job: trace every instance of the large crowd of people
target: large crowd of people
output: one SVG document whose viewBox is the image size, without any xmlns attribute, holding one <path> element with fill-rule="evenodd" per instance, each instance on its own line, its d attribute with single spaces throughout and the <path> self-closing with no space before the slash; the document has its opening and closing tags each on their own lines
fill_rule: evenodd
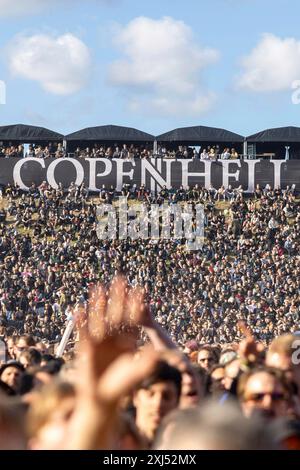
<svg viewBox="0 0 300 470">
<path fill-rule="evenodd" d="M 218 159 L 238 159 L 240 156 L 235 149 L 226 147 L 222 151 L 218 145 L 209 145 L 205 148 L 200 146 L 196 147 L 180 145 L 176 148 L 173 145 L 172 148 L 159 144 L 154 149 L 153 144 L 144 145 L 124 144 L 111 146 L 96 144 L 92 147 L 87 147 L 84 149 L 78 147 L 71 155 L 78 158 L 84 158 L 88 157 L 93 158 L 121 158 L 127 160 L 131 160 L 135 158 L 151 158 L 155 157 L 160 158 L 170 158 L 211 160 L 214 161 Z"/>
<path fill-rule="evenodd" d="M 71 184 L 67 192 L 50 188 L 46 182 L 38 188 L 32 184 L 27 194 L 9 185 L 6 189 L 7 207 L 1 211 L 2 223 L 0 229 L 1 292 L 0 303 L 2 321 L 20 333 L 36 331 L 39 336 L 42 328 L 48 332 L 51 341 L 60 336 L 66 309 L 72 308 L 80 298 L 86 299 L 88 284 L 98 281 L 107 283 L 118 270 L 126 271 L 130 285 L 144 285 L 158 319 L 181 344 L 195 337 L 198 341 L 229 342 L 235 339 L 236 332 L 234 324 L 237 317 L 245 317 L 261 341 L 270 341 L 274 335 L 289 331 L 299 320 L 299 233 L 300 219 L 299 204 L 292 189 L 278 190 L 256 188 L 255 198 L 244 199 L 243 192 L 230 189 L 198 188 L 170 190 L 164 188 L 156 195 L 142 187 L 138 188 L 123 187 L 121 193 L 103 188 L 98 195 L 101 202 L 114 202 L 120 194 L 142 202 L 150 208 L 150 203 L 202 202 L 205 207 L 205 242 L 200 251 L 187 252 L 185 240 L 99 240 L 97 233 L 97 199 L 88 200 L 88 189 Z M 216 208 L 220 195 L 228 202 L 224 211 Z M 44 325 L 44 316 L 53 321 Z"/>
<path fill-rule="evenodd" d="M 63 143 L 50 143 L 46 145 L 34 144 L 30 144 L 25 148 L 23 144 L 17 145 L 2 142 L 0 145 L 0 158 L 19 157 L 17 158 L 30 157 L 41 158 L 46 159 L 51 157 L 56 158 L 70 157 L 77 158 L 119 158 L 130 161 L 134 159 L 155 158 L 167 158 L 182 159 L 186 158 L 193 159 L 209 160 L 214 161 L 220 159 L 228 160 L 229 159 L 237 159 L 241 157 L 235 148 L 224 147 L 222 150 L 219 145 L 208 145 L 206 148 L 201 146 L 195 147 L 180 145 L 176 148 L 173 146 L 170 148 L 159 143 L 155 148 L 153 143 L 140 145 L 127 143 L 110 145 L 97 143 L 89 146 L 80 146 L 73 150 L 64 148 Z"/>
<path fill-rule="evenodd" d="M 51 142 L 47 145 L 34 144 L 30 144 L 25 147 L 24 144 L 14 145 L 11 143 L 6 144 L 2 142 L 0 145 L 0 158 L 8 158 L 13 157 L 22 158 L 27 157 L 42 158 L 44 159 L 52 157 L 55 158 L 59 158 L 66 157 L 66 152 L 64 148 L 62 143 L 51 143 Z"/>
<path fill-rule="evenodd" d="M 103 187 L 98 196 L 91 196 L 85 186 L 53 189 L 45 181 L 38 187 L 33 183 L 26 193 L 13 184 L 3 188 L 0 215 L 0 332 L 2 342 L 0 374 L 0 448 L 61 449 L 147 449 L 205 449 L 300 448 L 300 369 L 295 348 L 300 344 L 299 246 L 300 204 L 294 188 L 278 189 L 256 187 L 253 197 L 245 197 L 242 188 L 162 188 L 156 195 L 144 187 L 123 187 L 121 192 Z M 151 204 L 202 203 L 205 209 L 205 241 L 199 250 L 189 251 L 185 239 L 126 239 L 100 240 L 97 231 L 97 206 L 105 201 L 114 204 L 119 195 L 127 196 L 129 204 L 141 203 L 150 208 Z M 62 356 L 57 356 L 58 347 L 71 320 L 76 323 Z"/>
</svg>

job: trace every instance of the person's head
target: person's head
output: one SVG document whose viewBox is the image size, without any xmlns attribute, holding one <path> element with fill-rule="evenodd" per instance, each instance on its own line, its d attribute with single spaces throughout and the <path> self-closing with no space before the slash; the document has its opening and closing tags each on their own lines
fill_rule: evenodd
<svg viewBox="0 0 300 470">
<path fill-rule="evenodd" d="M 223 382 L 225 390 L 230 390 L 234 381 L 237 377 L 239 373 L 240 369 L 240 363 L 239 359 L 234 359 L 228 363 L 224 368 L 224 378 Z"/>
<path fill-rule="evenodd" d="M 232 361 L 232 360 L 237 358 L 237 352 L 231 349 L 227 349 L 221 352 L 220 357 L 219 361 L 220 365 L 224 366 Z"/>
<path fill-rule="evenodd" d="M 42 367 L 46 365 L 51 361 L 55 359 L 55 358 L 56 357 L 51 354 L 42 354 L 41 358 L 41 362 L 40 363 L 41 367 Z"/>
<path fill-rule="evenodd" d="M 54 381 L 55 376 L 51 373 L 49 371 L 47 366 L 39 366 L 35 368 L 32 368 L 31 371 L 32 375 L 33 373 L 35 386 L 46 385 L 47 385 Z"/>
<path fill-rule="evenodd" d="M 210 374 L 210 383 L 209 390 L 212 395 L 218 395 L 223 392 L 224 392 L 225 388 L 224 380 L 225 374 L 225 369 L 223 365 L 217 364 L 211 369 Z"/>
<path fill-rule="evenodd" d="M 19 360 L 20 355 L 22 352 L 35 345 L 35 341 L 34 340 L 31 336 L 27 335 L 22 335 L 16 340 L 15 349 L 15 355 L 17 360 Z"/>
<path fill-rule="evenodd" d="M 196 340 L 191 340 L 185 344 L 184 350 L 183 352 L 187 354 L 189 354 L 193 352 L 197 352 L 198 350 L 198 344 Z"/>
<path fill-rule="evenodd" d="M 75 403 L 75 392 L 73 386 L 69 384 L 53 382 L 41 389 L 38 395 L 32 403 L 28 413 L 27 425 L 30 438 L 29 445 L 30 449 L 49 450 L 56 450 L 63 449 L 68 435 L 68 423 L 74 409 Z"/>
<path fill-rule="evenodd" d="M 139 430 L 149 441 L 153 440 L 155 433 L 161 422 L 162 418 L 174 409 L 178 407 L 181 391 L 181 373 L 175 368 L 164 362 L 160 362 L 153 373 L 143 381 L 139 388 L 134 392 L 133 403 L 136 410 L 136 423 Z"/>
<path fill-rule="evenodd" d="M 207 378 L 206 370 L 197 365 L 193 365 L 186 368 L 186 370 L 181 371 L 182 376 L 182 380 L 180 402 L 180 408 L 184 409 L 185 408 L 193 407 L 198 405 L 204 397 L 205 393 Z"/>
<path fill-rule="evenodd" d="M 299 354 L 300 342 L 300 338 L 295 335 L 287 334 L 274 339 L 271 344 L 267 352 L 266 359 L 266 366 L 273 367 L 279 369 L 285 372 L 286 376 L 296 384 L 298 388 L 298 394 L 300 398 L 300 359 Z"/>
<path fill-rule="evenodd" d="M 214 402 L 208 402 L 199 408 L 182 410 L 176 410 L 171 413 L 164 419 L 155 439 L 153 448 L 157 450 L 255 450 L 270 449 L 274 447 L 271 433 L 261 423 L 259 419 L 246 419 L 242 414 L 236 403 L 230 402 L 221 405 Z"/>
<path fill-rule="evenodd" d="M 297 340 L 296 336 L 288 334 L 287 335 L 283 335 L 276 338 L 271 343 L 267 352 L 266 359 L 266 363 L 268 366 L 277 368 L 282 370 L 286 370 L 290 369 L 291 364 L 292 360 L 292 355 L 295 350 L 293 347 L 294 342 Z"/>
<path fill-rule="evenodd" d="M 217 355 L 215 351 L 211 348 L 207 346 L 200 348 L 198 352 L 198 364 L 203 368 L 209 371 L 213 365 L 217 363 Z"/>
<path fill-rule="evenodd" d="M 14 361 L 4 364 L 0 369 L 0 380 L 10 386 L 14 391 L 18 390 L 18 388 L 20 384 L 21 378 L 24 372 L 24 369 L 22 365 L 18 362 L 12 362 Z"/>
<path fill-rule="evenodd" d="M 41 356 L 40 352 L 36 349 L 32 347 L 31 347 L 21 353 L 19 357 L 19 361 L 23 366 L 25 369 L 32 366 L 36 366 L 40 364 L 41 360 Z"/>
<path fill-rule="evenodd" d="M 283 417 L 287 415 L 290 404 L 292 393 L 292 389 L 291 385 L 285 376 L 280 370 L 268 367 L 261 367 L 250 371 L 241 375 L 238 382 L 237 393 L 245 416 L 248 417 L 257 414 L 269 419 Z"/>
<path fill-rule="evenodd" d="M 11 336 L 12 337 L 7 338 L 6 345 L 7 345 L 7 349 L 9 356 L 12 360 L 15 359 L 15 337 Z"/>
</svg>

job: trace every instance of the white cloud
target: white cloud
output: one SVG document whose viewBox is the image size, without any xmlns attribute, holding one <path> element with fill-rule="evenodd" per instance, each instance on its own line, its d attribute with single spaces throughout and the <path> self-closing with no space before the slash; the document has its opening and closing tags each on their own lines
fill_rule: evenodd
<svg viewBox="0 0 300 470">
<path fill-rule="evenodd" d="M 258 92 L 278 91 L 288 89 L 290 89 L 293 81 L 300 78 L 300 42 L 293 38 L 281 38 L 267 32 L 254 49 L 242 61 L 243 72 L 237 80 L 238 87 Z"/>
<path fill-rule="evenodd" d="M 195 116 L 210 110 L 216 99 L 216 95 L 211 92 L 201 94 L 199 92 L 194 95 L 182 96 L 177 97 L 174 95 L 153 97 L 131 96 L 129 100 L 129 109 L 132 111 L 156 112 L 165 115 L 174 115 Z"/>
<path fill-rule="evenodd" d="M 203 112 L 210 107 L 215 97 L 213 93 L 205 91 L 201 83 L 201 71 L 218 59 L 218 53 L 215 49 L 201 47 L 195 44 L 192 31 L 184 22 L 167 17 L 157 20 L 144 17 L 138 17 L 133 20 L 125 27 L 115 32 L 115 43 L 123 54 L 123 58 L 112 63 L 109 70 L 109 80 L 111 84 L 123 88 L 127 91 L 131 108 L 137 109 L 147 107 L 166 114 L 176 114 L 181 111 L 193 115 Z"/>
<path fill-rule="evenodd" d="M 84 86 L 87 80 L 90 69 L 90 54 L 88 48 L 82 41 L 72 34 L 66 34 L 55 38 L 49 35 L 41 34 L 28 37 L 18 36 L 12 41 L 8 48 L 8 57 L 10 69 L 13 75 L 27 79 L 37 81 L 47 91 L 54 94 L 62 95 L 66 95 L 74 93 Z"/>
</svg>

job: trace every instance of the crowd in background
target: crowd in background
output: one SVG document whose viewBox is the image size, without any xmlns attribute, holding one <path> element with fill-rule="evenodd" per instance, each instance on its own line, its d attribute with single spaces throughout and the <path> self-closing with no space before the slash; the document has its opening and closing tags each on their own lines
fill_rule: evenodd
<svg viewBox="0 0 300 470">
<path fill-rule="evenodd" d="M 64 148 L 62 143 L 49 143 L 48 145 L 30 144 L 26 147 L 22 144 L 16 145 L 11 144 L 13 143 L 5 144 L 2 142 L 0 145 L 0 158 L 6 158 L 15 157 L 20 158 L 27 157 L 42 158 L 46 159 L 51 157 L 58 158 L 66 157 L 66 152 Z"/>
<path fill-rule="evenodd" d="M 218 159 L 237 159 L 241 157 L 234 148 L 224 147 L 222 150 L 219 145 L 209 145 L 205 148 L 200 146 L 196 147 L 180 145 L 176 148 L 172 148 L 159 144 L 154 148 L 153 143 L 147 144 L 130 144 L 126 143 L 122 144 L 92 144 L 88 146 L 82 146 L 78 147 L 74 150 L 66 150 L 62 143 L 50 143 L 46 145 L 32 144 L 28 145 L 24 150 L 24 144 L 16 145 L 1 142 L 0 145 L 0 158 L 19 157 L 17 158 L 30 157 L 41 158 L 45 159 L 50 157 L 57 158 L 67 157 L 80 158 L 120 158 L 126 160 L 149 158 L 153 158 L 197 159 L 214 161 Z"/>
<path fill-rule="evenodd" d="M 299 236 L 300 218 L 299 203 L 292 188 L 274 190 L 267 186 L 263 191 L 257 186 L 254 198 L 245 198 L 242 192 L 227 188 L 221 196 L 222 189 L 193 187 L 189 189 L 170 190 L 163 188 L 156 196 L 143 187 L 137 188 L 124 187 L 120 193 L 112 189 L 102 188 L 97 198 L 89 199 L 88 191 L 83 184 L 79 187 L 72 183 L 66 192 L 61 188 L 53 189 L 45 182 L 38 187 L 33 184 L 26 193 L 15 186 L 8 186 L 5 190 L 7 206 L 0 211 L 0 300 L 1 322 L 13 331 L 33 333 L 43 337 L 43 330 L 51 341 L 61 337 L 66 315 L 80 299 L 86 299 L 88 285 L 97 281 L 108 283 L 117 271 L 126 271 L 130 285 L 144 285 L 158 321 L 165 325 L 173 338 L 183 344 L 194 337 L 201 342 L 231 342 L 236 336 L 235 320 L 240 317 L 246 318 L 259 339 L 268 342 L 275 336 L 296 327 L 299 321 Z M 120 195 L 127 196 L 133 205 L 136 200 L 148 207 L 154 202 L 158 204 L 183 202 L 202 203 L 205 208 L 205 242 L 200 250 L 188 252 L 185 239 L 171 240 L 99 240 L 97 230 L 97 205 L 102 202 L 114 203 Z M 227 202 L 223 210 L 215 208 L 223 197 Z"/>
</svg>

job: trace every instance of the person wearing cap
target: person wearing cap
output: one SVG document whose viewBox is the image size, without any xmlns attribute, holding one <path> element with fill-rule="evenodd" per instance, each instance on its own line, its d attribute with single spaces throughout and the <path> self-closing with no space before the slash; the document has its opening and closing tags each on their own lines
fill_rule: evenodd
<svg viewBox="0 0 300 470">
<path fill-rule="evenodd" d="M 19 362 L 15 361 L 10 361 L 0 367 L 0 380 L 8 385 L 12 389 L 16 392 L 18 390 L 22 376 L 24 372 L 24 367 Z"/>
</svg>

